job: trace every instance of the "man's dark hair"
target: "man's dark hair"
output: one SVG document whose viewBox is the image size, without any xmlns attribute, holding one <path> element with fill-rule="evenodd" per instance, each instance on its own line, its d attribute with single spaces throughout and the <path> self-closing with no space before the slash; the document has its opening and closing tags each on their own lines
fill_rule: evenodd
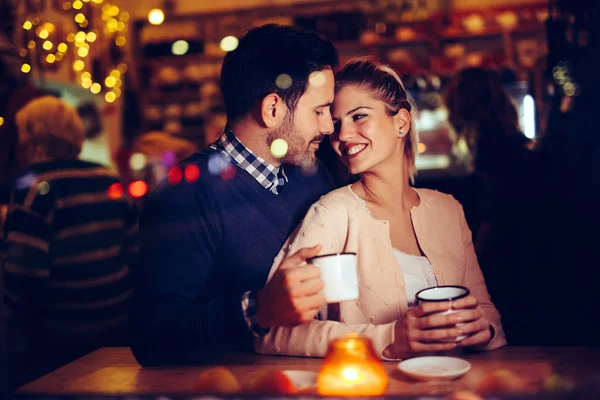
<svg viewBox="0 0 600 400">
<path fill-rule="evenodd" d="M 291 26 L 269 24 L 249 30 L 242 36 L 236 49 L 225 56 L 221 72 L 221 90 L 224 100 L 229 122 L 235 122 L 249 113 L 252 107 L 270 93 L 275 93 L 282 97 L 289 109 L 293 112 L 299 99 L 305 92 L 309 76 L 312 72 L 337 67 L 339 60 L 337 51 L 331 42 L 316 33 L 301 30 Z"/>
</svg>

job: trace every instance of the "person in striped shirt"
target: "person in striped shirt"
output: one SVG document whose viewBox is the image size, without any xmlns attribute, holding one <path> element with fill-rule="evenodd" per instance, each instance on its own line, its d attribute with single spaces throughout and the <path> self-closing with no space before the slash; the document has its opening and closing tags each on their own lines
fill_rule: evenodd
<svg viewBox="0 0 600 400">
<path fill-rule="evenodd" d="M 16 119 L 19 135 L 19 160 L 25 171 L 14 181 L 8 215 L 4 228 L 1 254 L 4 279 L 4 301 L 7 318 L 9 369 L 13 374 L 13 385 L 23 383 L 102 346 L 127 344 L 126 329 L 130 299 L 132 295 L 131 276 L 137 253 L 137 212 L 125 195 L 118 177 L 105 167 L 77 159 L 84 139 L 84 126 L 75 109 L 54 96 L 45 96 L 30 102 L 18 112 Z"/>
</svg>

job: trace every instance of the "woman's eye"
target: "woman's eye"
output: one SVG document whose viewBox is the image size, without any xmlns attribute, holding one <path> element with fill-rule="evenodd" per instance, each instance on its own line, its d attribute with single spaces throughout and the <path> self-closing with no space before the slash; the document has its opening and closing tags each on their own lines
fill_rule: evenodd
<svg viewBox="0 0 600 400">
<path fill-rule="evenodd" d="M 353 121 L 356 121 L 361 119 L 367 116 L 366 114 L 356 114 L 354 115 L 353 116 Z"/>
</svg>

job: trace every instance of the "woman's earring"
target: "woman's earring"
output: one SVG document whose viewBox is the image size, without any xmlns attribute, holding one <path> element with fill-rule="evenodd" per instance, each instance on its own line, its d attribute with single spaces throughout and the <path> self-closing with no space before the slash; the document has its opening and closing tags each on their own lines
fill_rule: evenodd
<svg viewBox="0 0 600 400">
<path fill-rule="evenodd" d="M 404 131 L 402 130 L 399 131 L 399 135 L 401 138 L 404 134 Z"/>
</svg>

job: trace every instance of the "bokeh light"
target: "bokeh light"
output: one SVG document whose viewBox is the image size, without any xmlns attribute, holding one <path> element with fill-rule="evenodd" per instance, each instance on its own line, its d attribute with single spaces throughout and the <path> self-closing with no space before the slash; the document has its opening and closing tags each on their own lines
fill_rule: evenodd
<svg viewBox="0 0 600 400">
<path fill-rule="evenodd" d="M 87 48 L 83 47 L 82 47 L 78 49 L 78 55 L 83 58 L 87 56 L 89 52 Z"/>
<path fill-rule="evenodd" d="M 30 30 L 33 26 L 32 22 L 30 21 L 25 21 L 23 25 L 23 29 L 28 30 Z"/>
<path fill-rule="evenodd" d="M 219 175 L 225 166 L 228 162 L 227 161 L 222 154 L 218 153 L 217 153 L 210 155 L 208 162 L 208 167 L 209 173 L 213 174 L 214 175 Z"/>
<path fill-rule="evenodd" d="M 159 25 L 163 23 L 165 18 L 164 13 L 162 10 L 158 9 L 153 9 L 149 12 L 148 16 L 148 20 L 151 24 L 155 25 Z"/>
<path fill-rule="evenodd" d="M 221 40 L 220 45 L 221 50 L 225 51 L 226 52 L 230 52 L 236 49 L 238 45 L 239 42 L 236 36 L 226 36 Z"/>
<path fill-rule="evenodd" d="M 197 181 L 200 175 L 200 170 L 198 166 L 193 164 L 187 165 L 184 171 L 184 176 L 186 181 L 191 183 Z"/>
<path fill-rule="evenodd" d="M 107 192 L 108 197 L 112 199 L 116 199 L 121 198 L 124 194 L 124 189 L 122 184 L 120 183 L 115 183 L 111 185 L 110 185 Z"/>
<path fill-rule="evenodd" d="M 0 125 L 1 127 L 4 123 L 4 118 L 2 117 L 0 117 Z"/>
<path fill-rule="evenodd" d="M 123 36 L 117 36 L 115 40 L 116 45 L 121 47 L 124 46 L 126 43 L 126 38 Z"/>
<path fill-rule="evenodd" d="M 91 43 L 93 43 L 97 38 L 97 36 L 95 32 L 88 32 L 86 36 L 87 41 Z"/>
<path fill-rule="evenodd" d="M 48 182 L 46 181 L 42 181 L 38 186 L 38 192 L 40 195 L 44 195 L 48 194 L 50 190 L 50 186 Z"/>
<path fill-rule="evenodd" d="M 53 45 L 49 40 L 47 40 L 42 44 L 43 49 L 48 51 L 52 49 Z"/>
<path fill-rule="evenodd" d="M 57 50 L 60 52 L 65 53 L 67 51 L 68 47 L 66 43 L 61 43 L 57 46 Z"/>
<path fill-rule="evenodd" d="M 142 153 L 137 152 L 139 153 L 135 153 L 130 157 L 129 164 L 132 170 L 137 171 L 141 170 L 142 169 L 146 166 L 147 162 L 147 160 L 146 156 Z"/>
<path fill-rule="evenodd" d="M 74 20 L 78 23 L 82 23 L 86 19 L 84 14 L 83 13 L 79 13 L 75 15 Z"/>
<path fill-rule="evenodd" d="M 47 30 L 43 29 L 39 32 L 38 36 L 42 39 L 47 39 L 49 35 L 49 32 Z"/>
<path fill-rule="evenodd" d="M 77 0 L 72 3 L 72 8 L 78 10 L 82 8 L 83 7 L 83 3 L 79 0 Z"/>
<path fill-rule="evenodd" d="M 275 84 L 281 89 L 287 89 L 292 85 L 293 81 L 290 75 L 284 73 L 277 76 Z"/>
<path fill-rule="evenodd" d="M 285 156 L 287 154 L 288 148 L 288 143 L 283 139 L 279 138 L 275 140 L 274 140 L 270 146 L 270 150 L 273 156 L 277 158 L 281 158 Z"/>
<path fill-rule="evenodd" d="M 183 178 L 183 173 L 180 167 L 176 166 L 175 166 L 171 168 L 170 168 L 167 175 L 167 178 L 170 184 L 177 184 L 181 182 Z"/>
<path fill-rule="evenodd" d="M 46 61 L 51 64 L 55 62 L 56 60 L 56 56 L 53 54 L 48 54 L 46 57 Z"/>
<path fill-rule="evenodd" d="M 223 180 L 228 181 L 232 180 L 235 177 L 236 173 L 236 168 L 233 164 L 227 163 L 222 170 L 220 175 Z"/>
<path fill-rule="evenodd" d="M 187 53 L 189 49 L 189 45 L 187 41 L 183 40 L 178 40 L 173 43 L 171 50 L 174 55 L 183 55 Z"/>
<path fill-rule="evenodd" d="M 418 146 L 418 153 L 421 154 L 425 152 L 427 148 L 427 146 L 423 143 L 418 143 L 417 148 Z"/>
<path fill-rule="evenodd" d="M 93 83 L 90 88 L 90 90 L 93 94 L 97 94 L 100 93 L 101 89 L 101 85 L 98 83 Z"/>
<path fill-rule="evenodd" d="M 31 70 L 31 66 L 29 64 L 25 63 L 24 63 L 21 68 L 21 71 L 24 73 L 29 73 Z"/>
<path fill-rule="evenodd" d="M 117 96 L 116 93 L 112 92 L 107 92 L 105 95 L 105 99 L 108 103 L 112 103 L 116 100 Z"/>
<path fill-rule="evenodd" d="M 115 87 L 116 81 L 115 77 L 111 76 L 108 76 L 105 80 L 105 85 L 109 88 Z"/>
<path fill-rule="evenodd" d="M 148 191 L 148 186 L 146 182 L 142 180 L 136 180 L 138 181 L 131 182 L 128 187 L 128 190 L 131 197 L 136 198 L 140 198 L 144 196 Z"/>
<path fill-rule="evenodd" d="M 313 86 L 319 87 L 325 84 L 326 78 L 325 74 L 321 71 L 315 71 L 310 74 L 309 79 L 309 84 Z"/>
</svg>

